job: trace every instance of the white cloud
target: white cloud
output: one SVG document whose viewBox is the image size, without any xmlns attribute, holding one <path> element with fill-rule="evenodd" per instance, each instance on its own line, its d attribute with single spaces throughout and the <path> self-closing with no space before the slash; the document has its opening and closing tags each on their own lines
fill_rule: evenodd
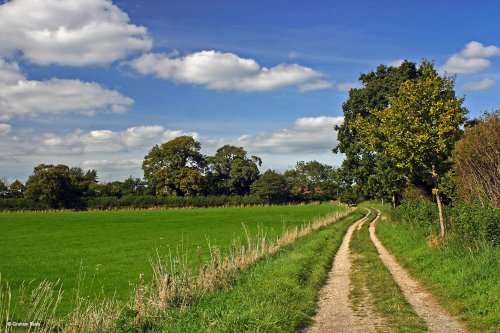
<svg viewBox="0 0 500 333">
<path fill-rule="evenodd" d="M 465 58 L 460 55 L 456 54 L 449 58 L 446 62 L 440 69 L 445 72 L 457 74 L 471 74 L 479 72 L 484 70 L 490 66 L 490 62 L 488 59 L 480 58 Z"/>
<path fill-rule="evenodd" d="M 300 91 L 304 92 L 306 91 L 310 91 L 328 89 L 332 88 L 332 84 L 330 82 L 323 80 L 317 80 L 319 81 L 310 82 L 302 84 L 299 87 Z"/>
<path fill-rule="evenodd" d="M 359 88 L 361 87 L 360 83 L 356 82 L 345 82 L 347 83 L 342 83 L 336 84 L 336 88 L 340 91 L 347 92 L 351 90 L 352 89 Z"/>
<path fill-rule="evenodd" d="M 326 87 L 323 74 L 310 68 L 294 64 L 280 64 L 271 68 L 261 67 L 254 59 L 243 58 L 231 53 L 223 53 L 216 51 L 200 51 L 181 57 L 175 57 L 165 54 L 157 54 L 149 53 L 126 63 L 139 73 L 145 75 L 152 75 L 159 78 L 181 83 L 200 85 L 213 90 L 235 90 L 248 92 L 261 91 L 269 91 L 291 86 L 298 86 L 310 84 L 322 85 L 322 89 Z"/>
<path fill-rule="evenodd" d="M 481 43 L 474 41 L 470 41 L 460 53 L 460 55 L 466 58 L 487 58 L 495 56 L 500 56 L 500 48 L 493 45 L 485 46 Z"/>
<path fill-rule="evenodd" d="M 500 48 L 493 45 L 485 46 L 481 43 L 474 41 L 470 41 L 460 53 L 453 54 L 440 69 L 442 71 L 455 74 L 471 74 L 483 71 L 491 65 L 489 58 L 496 56 L 500 56 Z"/>
<path fill-rule="evenodd" d="M 462 85 L 462 89 L 467 90 L 475 91 L 480 90 L 485 90 L 490 88 L 494 86 L 495 85 L 495 81 L 493 79 L 489 78 L 485 78 L 485 79 L 478 81 L 474 81 L 465 83 Z"/>
<path fill-rule="evenodd" d="M 334 131 L 334 125 L 340 125 L 343 121 L 343 117 L 339 117 L 320 116 L 318 117 L 309 117 L 299 118 L 292 124 L 284 129 L 277 130 L 271 133 L 265 133 L 251 136 L 247 135 L 242 136 L 235 140 L 233 140 L 233 144 L 244 147 L 256 153 L 292 154 L 293 153 L 313 153 L 331 150 L 336 144 L 336 131 Z"/>
<path fill-rule="evenodd" d="M 79 129 L 65 135 L 45 134 L 41 141 L 41 145 L 39 149 L 42 152 L 56 152 L 61 154 L 72 153 L 115 153 L 127 151 L 131 151 L 142 148 L 150 148 L 155 144 L 170 140 L 181 135 L 191 135 L 196 139 L 199 137 L 197 133 L 186 133 L 181 131 L 165 130 L 164 126 L 156 125 L 144 126 L 131 127 L 123 131 L 101 130 L 97 130 L 86 132 Z"/>
<path fill-rule="evenodd" d="M 0 136 L 5 135 L 9 133 L 10 133 L 11 129 L 11 125 L 10 124 L 0 123 Z"/>
<path fill-rule="evenodd" d="M 42 65 L 55 64 L 76 66 L 97 65 L 104 65 L 123 58 L 132 53 L 148 51 L 152 46 L 152 42 L 145 27 L 130 24 L 128 15 L 110 1 L 104 0 L 73 0 L 69 1 L 55 0 L 13 0 L 0 4 L 0 55 L 11 56 L 21 51 L 24 58 L 31 62 Z"/>
<path fill-rule="evenodd" d="M 9 119 L 15 116 L 20 117 L 37 117 L 43 114 L 84 114 L 91 115 L 97 112 L 109 112 L 120 113 L 125 112 L 134 101 L 116 91 L 103 88 L 98 83 L 75 80 L 52 79 L 44 81 L 29 80 L 21 73 L 17 63 L 10 63 L 0 59 L 0 119 Z"/>
<path fill-rule="evenodd" d="M 142 160 L 138 159 L 124 159 L 112 160 L 103 159 L 99 160 L 85 160 L 81 162 L 81 167 L 85 169 L 98 169 L 99 171 L 106 172 L 121 170 L 132 170 L 140 168 L 142 164 Z"/>
</svg>

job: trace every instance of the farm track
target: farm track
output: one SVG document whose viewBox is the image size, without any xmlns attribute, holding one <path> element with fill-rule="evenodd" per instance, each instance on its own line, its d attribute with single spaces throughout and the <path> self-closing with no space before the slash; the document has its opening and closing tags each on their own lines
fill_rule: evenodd
<svg viewBox="0 0 500 333">
<path fill-rule="evenodd" d="M 304 332 L 311 333 L 342 332 L 368 332 L 375 331 L 377 326 L 381 323 L 381 318 L 376 317 L 371 304 L 364 304 L 355 312 L 350 305 L 349 299 L 351 262 L 349 255 L 349 244 L 353 233 L 355 229 L 360 227 L 368 219 L 369 213 L 366 216 L 352 224 L 349 228 L 335 257 L 332 268 L 329 274 L 327 283 L 320 292 L 319 308 L 317 314 L 314 319 L 316 323 Z M 360 312 L 364 312 L 361 317 Z"/>
<path fill-rule="evenodd" d="M 384 319 L 374 311 L 374 307 L 370 298 L 366 298 L 355 312 L 349 299 L 349 292 L 351 287 L 350 272 L 353 269 L 349 252 L 349 244 L 354 230 L 359 230 L 367 220 L 372 210 L 368 209 L 368 214 L 350 226 L 336 255 L 326 284 L 320 292 L 317 314 L 314 318 L 315 324 L 303 331 L 309 333 L 344 332 L 354 333 L 359 332 L 388 332 L 394 330 L 384 325 Z M 370 237 L 377 250 L 380 258 L 389 271 L 405 297 L 418 315 L 426 322 L 429 332 L 442 333 L 454 332 L 459 333 L 464 333 L 468 332 L 464 325 L 454 318 L 436 301 L 434 297 L 421 286 L 419 282 L 408 273 L 385 248 L 375 234 L 376 224 L 382 213 L 377 209 L 377 217 L 369 224 L 369 231 Z"/>
<path fill-rule="evenodd" d="M 464 325 L 450 315 L 445 308 L 438 303 L 432 294 L 426 291 L 417 280 L 410 275 L 408 271 L 403 268 L 396 260 L 394 256 L 390 254 L 377 237 L 375 231 L 377 220 L 382 216 L 378 209 L 378 215 L 370 225 L 369 229 L 370 237 L 376 248 L 383 263 L 387 267 L 394 279 L 401 289 L 405 297 L 414 309 L 417 314 L 427 323 L 429 332 L 438 333 L 446 333 L 450 332 L 459 333 L 464 333 L 468 332 Z"/>
</svg>

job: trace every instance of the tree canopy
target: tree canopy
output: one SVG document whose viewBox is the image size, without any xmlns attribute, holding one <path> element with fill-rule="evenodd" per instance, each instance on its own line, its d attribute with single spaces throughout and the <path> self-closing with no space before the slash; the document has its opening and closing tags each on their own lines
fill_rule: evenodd
<svg viewBox="0 0 500 333">
<path fill-rule="evenodd" d="M 201 191 L 202 176 L 206 166 L 206 159 L 200 152 L 201 147 L 200 143 L 190 136 L 181 136 L 166 142 L 160 146 L 155 145 L 145 157 L 142 166 L 144 173 L 144 178 L 148 184 L 149 189 L 153 194 L 164 195 L 174 195 L 179 196 L 194 195 Z"/>
<path fill-rule="evenodd" d="M 450 168 L 450 157 L 455 144 L 462 134 L 460 126 L 464 123 L 466 111 L 462 104 L 464 98 L 457 98 L 454 91 L 454 79 L 446 77 L 440 77 L 430 62 L 424 61 L 418 69 L 419 75 L 417 79 L 404 81 L 400 86 L 397 94 L 390 99 L 390 105 L 383 109 L 370 109 L 370 117 L 357 116 L 353 123 L 353 127 L 360 136 L 360 141 L 371 150 L 376 152 L 393 163 L 398 170 L 407 177 L 418 176 L 433 187 L 440 213 L 442 236 L 444 236 L 444 222 L 441 210 L 441 203 L 438 191 L 440 180 Z"/>
</svg>

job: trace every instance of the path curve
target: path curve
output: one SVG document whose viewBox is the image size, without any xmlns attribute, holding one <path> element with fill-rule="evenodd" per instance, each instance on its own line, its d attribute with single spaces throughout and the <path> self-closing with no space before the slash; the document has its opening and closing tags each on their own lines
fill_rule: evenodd
<svg viewBox="0 0 500 333">
<path fill-rule="evenodd" d="M 375 324 L 381 320 L 368 315 L 362 317 L 356 316 L 350 305 L 349 299 L 351 262 L 349 258 L 349 245 L 354 229 L 366 221 L 370 213 L 370 209 L 368 214 L 351 225 L 348 229 L 340 247 L 336 255 L 326 285 L 321 289 L 318 305 L 318 311 L 314 319 L 315 323 L 303 332 L 310 333 L 343 332 L 372 332 L 376 330 Z"/>
<path fill-rule="evenodd" d="M 442 333 L 447 333 L 451 332 L 458 333 L 467 333 L 468 331 L 463 324 L 449 314 L 446 309 L 439 304 L 432 295 L 423 288 L 418 281 L 411 276 L 396 260 L 385 248 L 377 237 L 375 231 L 377 221 L 382 213 L 377 209 L 378 214 L 369 227 L 370 237 L 376 248 L 383 263 L 386 266 L 401 289 L 406 299 L 412 306 L 418 315 L 427 322 L 429 332 Z"/>
</svg>

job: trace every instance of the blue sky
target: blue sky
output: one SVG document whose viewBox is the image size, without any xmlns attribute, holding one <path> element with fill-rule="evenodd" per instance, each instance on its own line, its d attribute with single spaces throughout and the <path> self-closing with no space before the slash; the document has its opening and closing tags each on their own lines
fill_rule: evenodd
<svg viewBox="0 0 500 333">
<path fill-rule="evenodd" d="M 499 108 L 500 82 L 500 4 L 496 1 L 416 1 L 412 3 L 397 1 L 359 1 L 355 3 L 329 1 L 195 1 L 14 0 L 0 3 L 0 177 L 26 180 L 35 165 L 42 163 L 58 163 L 97 169 L 102 180 L 123 179 L 129 175 L 142 176 L 140 166 L 143 157 L 152 146 L 183 134 L 192 135 L 202 143 L 204 153 L 209 154 L 224 144 L 239 145 L 264 159 L 263 168 L 287 169 L 298 161 L 315 159 L 328 164 L 339 165 L 343 157 L 329 152 L 336 142 L 333 126 L 342 122 L 341 104 L 347 99 L 349 88 L 357 86 L 358 75 L 374 69 L 380 64 L 396 64 L 403 59 L 419 62 L 423 59 L 433 60 L 440 71 L 456 75 L 456 94 L 463 96 L 471 117 Z"/>
</svg>

